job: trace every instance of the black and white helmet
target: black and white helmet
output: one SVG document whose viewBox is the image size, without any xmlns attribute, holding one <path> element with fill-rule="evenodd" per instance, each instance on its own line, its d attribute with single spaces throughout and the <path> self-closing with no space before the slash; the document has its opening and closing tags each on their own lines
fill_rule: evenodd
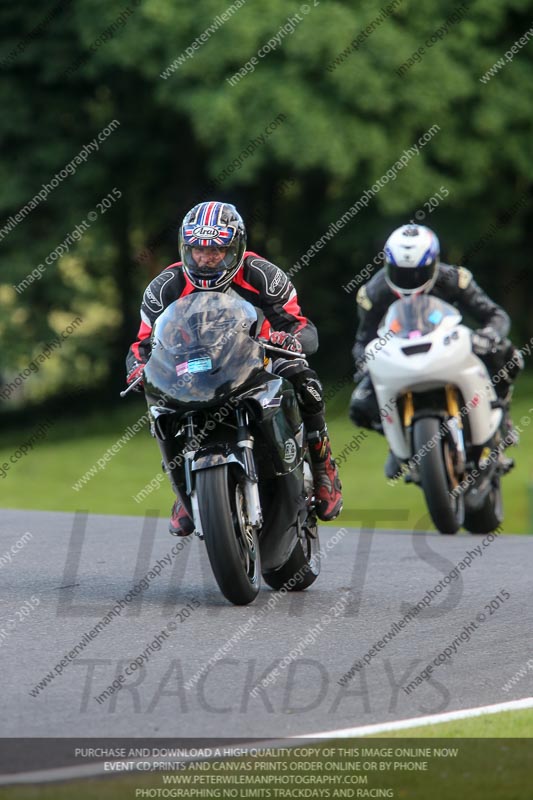
<svg viewBox="0 0 533 800">
<path fill-rule="evenodd" d="M 438 271 L 440 252 L 439 240 L 433 231 L 426 227 L 414 224 L 409 224 L 396 229 L 388 238 L 384 247 L 386 279 L 388 284 L 395 293 L 402 295 L 408 295 L 423 292 L 429 292 L 435 283 Z"/>
</svg>

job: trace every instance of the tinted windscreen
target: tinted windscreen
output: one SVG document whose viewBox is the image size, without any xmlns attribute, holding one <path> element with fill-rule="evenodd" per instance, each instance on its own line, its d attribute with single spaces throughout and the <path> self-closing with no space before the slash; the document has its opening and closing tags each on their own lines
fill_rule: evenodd
<svg viewBox="0 0 533 800">
<path fill-rule="evenodd" d="M 156 321 L 152 334 L 152 354 L 145 370 L 145 381 L 147 393 L 155 397 L 165 395 L 184 405 L 208 405 L 218 402 L 249 381 L 263 366 L 263 350 L 251 337 L 255 332 L 257 313 L 252 305 L 236 295 L 213 292 L 197 292 L 180 299 L 168 306 Z"/>
<path fill-rule="evenodd" d="M 384 318 L 382 325 L 383 329 L 391 332 L 397 336 L 410 339 L 427 334 L 436 329 L 442 322 L 446 318 L 454 317 L 456 322 L 461 321 L 461 315 L 453 306 L 433 296 L 423 294 L 398 300 L 392 304 Z"/>
</svg>

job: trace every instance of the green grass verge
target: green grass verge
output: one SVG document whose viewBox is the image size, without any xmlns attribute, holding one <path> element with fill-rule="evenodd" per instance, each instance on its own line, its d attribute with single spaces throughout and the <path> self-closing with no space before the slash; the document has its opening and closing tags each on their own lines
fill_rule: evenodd
<svg viewBox="0 0 533 800">
<path fill-rule="evenodd" d="M 139 504 L 133 498 L 161 471 L 159 451 L 146 427 L 133 437 L 78 492 L 72 487 L 146 411 L 143 401 L 138 397 L 125 400 L 122 407 L 111 412 L 97 412 L 76 421 L 54 421 L 45 438 L 36 442 L 31 453 L 12 464 L 9 458 L 35 429 L 35 425 L 4 433 L 0 450 L 0 464 L 9 463 L 9 469 L 2 479 L 2 506 L 8 508 L 75 511 L 85 509 L 92 513 L 142 515 L 146 513 L 168 516 L 173 495 L 166 479 Z M 387 450 L 384 437 L 354 427 L 346 415 L 351 387 L 345 387 L 328 405 L 328 420 L 334 451 L 339 456 L 344 452 L 340 468 L 345 500 L 343 515 L 332 525 L 361 525 L 358 509 L 396 510 L 392 519 L 377 520 L 377 527 L 410 529 L 431 528 L 421 491 L 402 482 L 390 487 L 382 473 Z M 520 446 L 508 452 L 517 460 L 517 467 L 503 480 L 505 511 L 504 531 L 516 533 L 531 533 L 528 488 L 533 482 L 533 426 L 524 428 Z M 525 376 L 518 382 L 512 417 L 518 425 L 533 403 L 533 376 Z"/>
<path fill-rule="evenodd" d="M 394 738 L 398 739 L 411 738 L 449 738 L 453 739 L 462 738 L 474 739 L 481 738 L 533 738 L 533 710 L 508 711 L 471 718 L 413 728 L 380 734 L 373 734 L 377 738 Z"/>
</svg>

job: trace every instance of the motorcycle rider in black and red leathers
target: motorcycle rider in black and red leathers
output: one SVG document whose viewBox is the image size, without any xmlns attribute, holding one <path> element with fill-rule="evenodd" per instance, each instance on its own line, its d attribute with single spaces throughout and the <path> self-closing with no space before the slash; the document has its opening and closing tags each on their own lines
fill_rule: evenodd
<svg viewBox="0 0 533 800">
<path fill-rule="evenodd" d="M 399 298 L 421 292 L 429 293 L 457 307 L 461 314 L 472 317 L 482 327 L 473 334 L 473 351 L 485 362 L 504 413 L 505 426 L 513 439 L 513 429 L 510 417 L 510 405 L 513 381 L 524 365 L 523 357 L 507 337 L 510 327 L 509 315 L 487 295 L 474 280 L 471 271 L 461 266 L 457 267 L 440 262 L 440 248 L 438 239 L 434 232 L 425 226 L 409 224 L 396 229 L 389 237 L 384 247 L 384 266 L 358 291 L 357 298 L 359 322 L 353 352 L 356 369 L 354 379 L 357 385 L 351 397 L 349 413 L 351 420 L 358 426 L 383 432 L 377 399 L 365 362 L 365 346 L 376 337 L 378 328 L 389 306 Z M 385 467 L 385 476 L 390 479 L 401 474 L 401 464 L 390 450 Z"/>
<path fill-rule="evenodd" d="M 322 387 L 316 373 L 309 366 L 305 357 L 318 349 L 317 329 L 301 312 L 295 288 L 285 273 L 260 255 L 246 249 L 246 234 L 243 221 L 233 205 L 214 201 L 197 204 L 184 218 L 180 231 L 180 260 L 164 269 L 146 288 L 141 306 L 141 323 L 137 339 L 131 346 L 126 359 L 128 385 L 141 375 L 151 351 L 150 336 L 155 320 L 170 303 L 193 292 L 202 291 L 234 292 L 260 310 L 265 318 L 257 337 L 298 356 L 275 358 L 272 371 L 291 382 L 294 388 L 307 434 L 314 482 L 317 515 L 323 520 L 333 520 L 342 510 L 341 485 L 332 455 L 325 419 L 325 408 Z M 179 496 L 173 505 L 169 529 L 174 535 L 188 535 L 194 531 L 194 525 Z"/>
</svg>

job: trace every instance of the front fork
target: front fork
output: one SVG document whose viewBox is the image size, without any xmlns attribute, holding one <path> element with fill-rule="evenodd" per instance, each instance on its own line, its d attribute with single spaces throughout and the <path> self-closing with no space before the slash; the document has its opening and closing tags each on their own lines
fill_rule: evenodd
<svg viewBox="0 0 533 800">
<path fill-rule="evenodd" d="M 466 455 L 464 441 L 462 418 L 457 397 L 457 392 L 454 386 L 448 384 L 445 386 L 446 408 L 448 417 L 446 421 L 446 425 L 451 437 L 454 453 L 456 475 L 463 476 L 466 465 Z M 406 434 L 410 436 L 415 412 L 412 391 L 407 391 L 404 396 L 403 415 L 403 423 Z"/>
<path fill-rule="evenodd" d="M 250 432 L 248 414 L 245 408 L 239 407 L 235 410 L 237 425 L 236 447 L 223 456 L 218 452 L 213 458 L 212 466 L 217 465 L 235 463 L 239 465 L 244 475 L 242 485 L 246 506 L 246 515 L 251 526 L 259 530 L 263 524 L 263 519 L 258 487 L 258 480 L 253 453 L 254 438 Z M 186 443 L 184 447 L 185 485 L 185 490 L 190 499 L 197 532 L 199 536 L 203 536 L 201 525 L 198 502 L 193 474 L 195 470 L 193 465 L 197 456 L 198 447 L 193 445 L 197 432 L 197 427 L 193 414 L 186 415 L 185 428 Z M 208 445 L 205 457 L 209 460 Z"/>
<path fill-rule="evenodd" d="M 254 439 L 249 429 L 248 413 L 245 408 L 239 407 L 236 409 L 237 427 L 237 445 L 241 450 L 244 461 L 244 470 L 245 474 L 244 483 L 244 492 L 248 519 L 251 525 L 258 530 L 263 526 L 263 519 L 258 487 L 258 480 L 253 453 L 253 449 Z"/>
</svg>

